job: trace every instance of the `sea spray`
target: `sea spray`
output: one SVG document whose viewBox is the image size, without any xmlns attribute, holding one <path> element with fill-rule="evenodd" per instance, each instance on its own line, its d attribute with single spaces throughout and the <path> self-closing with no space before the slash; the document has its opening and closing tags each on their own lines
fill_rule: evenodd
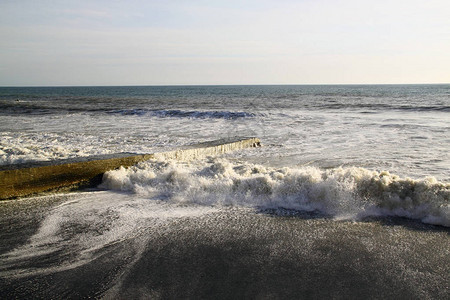
<svg viewBox="0 0 450 300">
<path fill-rule="evenodd" d="M 439 182 L 433 178 L 417 180 L 405 178 L 386 172 L 378 172 L 356 167 L 325 169 L 313 167 L 293 167 L 275 168 L 243 162 L 235 162 L 222 158 L 213 159 L 184 163 L 170 160 L 164 161 L 149 161 L 130 168 L 123 168 L 105 173 L 101 187 L 113 190 L 127 191 L 152 199 L 164 200 L 172 203 L 197 204 L 212 206 L 244 206 L 259 209 L 290 209 L 302 211 L 313 211 L 338 218 L 345 216 L 357 219 L 373 216 L 397 216 L 420 220 L 423 222 L 445 226 L 450 226 L 450 183 Z"/>
</svg>

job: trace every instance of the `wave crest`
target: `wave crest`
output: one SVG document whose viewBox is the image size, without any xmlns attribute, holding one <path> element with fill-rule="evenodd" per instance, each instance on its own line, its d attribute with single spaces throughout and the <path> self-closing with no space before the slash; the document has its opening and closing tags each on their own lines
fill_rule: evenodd
<svg viewBox="0 0 450 300">
<path fill-rule="evenodd" d="M 450 184 L 439 182 L 433 178 L 418 180 L 404 178 L 385 172 L 378 172 L 356 167 L 325 170 L 313 167 L 301 168 L 272 168 L 246 163 L 234 163 L 224 159 L 211 159 L 213 160 L 188 163 L 172 161 L 150 161 L 131 168 L 123 168 L 105 173 L 101 187 L 114 190 L 127 191 L 151 198 L 178 203 L 192 203 L 216 206 L 228 206 L 232 205 L 252 207 L 262 209 L 291 209 L 303 211 L 315 211 L 335 217 L 360 218 L 371 216 L 397 216 L 420 220 L 427 223 L 450 227 Z"/>
<path fill-rule="evenodd" d="M 138 109 L 126 110 L 118 110 L 110 111 L 110 113 L 116 114 L 129 115 L 133 115 L 144 116 L 142 115 L 165 118 L 166 117 L 190 118 L 207 119 L 236 119 L 250 117 L 254 117 L 256 114 L 245 112 L 221 111 L 195 111 L 173 110 L 158 110 Z"/>
</svg>

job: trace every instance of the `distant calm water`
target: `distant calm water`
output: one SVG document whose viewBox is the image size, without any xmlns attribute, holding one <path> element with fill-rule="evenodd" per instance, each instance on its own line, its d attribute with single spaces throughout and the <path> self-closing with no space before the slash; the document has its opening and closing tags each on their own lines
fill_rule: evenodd
<svg viewBox="0 0 450 300">
<path fill-rule="evenodd" d="M 143 174 L 128 170 L 121 173 L 112 173 L 105 179 L 104 187 L 146 197 L 156 194 L 171 201 L 183 201 L 211 205 L 224 204 L 305 210 L 317 210 L 331 215 L 386 214 L 405 216 L 431 223 L 449 224 L 450 140 L 450 85 L 319 85 L 315 86 L 214 86 L 120 87 L 58 87 L 0 88 L 0 163 L 5 164 L 108 153 L 123 152 L 146 153 L 219 138 L 237 136 L 255 136 L 261 139 L 264 147 L 234 153 L 219 161 L 195 163 L 189 166 L 175 163 L 170 166 L 147 165 Z M 168 185 L 166 173 L 172 170 L 183 174 L 178 185 Z M 155 178 L 164 183 L 156 187 L 151 181 Z"/>
</svg>

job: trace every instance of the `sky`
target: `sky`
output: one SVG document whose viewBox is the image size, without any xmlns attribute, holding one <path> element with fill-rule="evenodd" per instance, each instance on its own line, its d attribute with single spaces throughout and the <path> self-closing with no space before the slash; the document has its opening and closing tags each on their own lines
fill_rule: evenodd
<svg viewBox="0 0 450 300">
<path fill-rule="evenodd" d="M 136 1 L 100 1 L 0 0 L 0 86 L 120 85 L 299 84 L 375 84 L 450 83 L 450 0 L 379 0 L 375 1 L 355 0 L 312 0 L 208 1 L 186 0 Z"/>
</svg>

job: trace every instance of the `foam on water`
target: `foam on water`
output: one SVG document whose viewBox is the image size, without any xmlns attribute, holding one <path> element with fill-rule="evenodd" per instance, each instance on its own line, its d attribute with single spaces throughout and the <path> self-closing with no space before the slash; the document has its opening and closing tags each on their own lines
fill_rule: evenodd
<svg viewBox="0 0 450 300">
<path fill-rule="evenodd" d="M 304 211 L 314 211 L 338 218 L 350 218 L 359 219 L 371 216 L 397 216 L 420 220 L 425 223 L 450 226 L 450 184 L 436 181 L 433 177 L 420 180 L 401 178 L 387 172 L 379 172 L 353 167 L 348 168 L 320 169 L 315 167 L 283 168 L 272 168 L 246 162 L 233 162 L 223 158 L 217 158 L 204 161 L 184 163 L 173 161 L 154 161 L 141 163 L 137 166 L 107 172 L 104 176 L 102 187 L 113 190 L 130 192 L 143 197 L 166 201 L 170 203 L 197 204 L 209 206 L 242 206 L 260 209 L 290 209 Z"/>
<path fill-rule="evenodd" d="M 89 137 L 80 135 L 70 134 L 63 135 L 53 133 L 33 134 L 7 133 L 0 133 L 0 165 L 5 164 L 14 164 L 32 161 L 46 161 L 76 157 L 84 157 L 97 154 L 106 154 L 111 152 L 110 150 L 103 148 L 96 147 L 95 141 L 88 142 Z"/>
<path fill-rule="evenodd" d="M 0 255 L 0 277 L 21 277 L 33 275 L 54 273 L 75 268 L 89 263 L 104 254 L 101 250 L 115 244 L 128 240 L 133 243 L 133 247 L 137 252 L 134 259 L 139 259 L 140 251 L 145 248 L 147 234 L 155 227 L 161 228 L 170 221 L 182 218 L 195 218 L 216 211 L 215 208 L 203 206 L 178 206 L 129 195 L 106 192 L 89 193 L 65 195 L 69 198 L 46 213 L 35 234 L 30 237 L 27 243 L 7 253 Z M 36 268 L 29 268 L 30 261 L 40 261 L 45 264 Z M 53 258 L 58 255 L 64 258 L 62 261 Z"/>
<path fill-rule="evenodd" d="M 267 146 L 255 155 L 242 154 L 240 159 L 272 166 L 288 166 L 310 164 L 323 168 L 333 168 L 339 166 L 353 166 L 376 170 L 389 170 L 404 177 L 419 178 L 433 176 L 442 181 L 450 180 L 449 121 L 449 85 L 415 85 L 409 86 L 273 86 L 121 87 L 0 88 L 0 164 L 6 164 L 120 152 L 145 153 L 174 149 L 180 146 L 218 139 L 239 136 L 256 136 Z"/>
</svg>

